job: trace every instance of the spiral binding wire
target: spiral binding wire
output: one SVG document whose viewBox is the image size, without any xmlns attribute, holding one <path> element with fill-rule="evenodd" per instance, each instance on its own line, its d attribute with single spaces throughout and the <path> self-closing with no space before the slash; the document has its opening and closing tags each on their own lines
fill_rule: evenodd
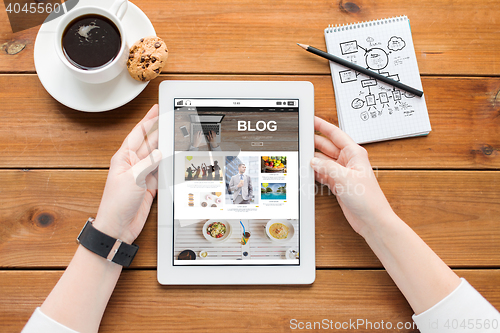
<svg viewBox="0 0 500 333">
<path fill-rule="evenodd" d="M 330 33 L 350 30 L 354 29 L 358 29 L 367 27 L 380 25 L 393 23 L 401 21 L 408 20 L 406 15 L 399 16 L 370 21 L 365 21 L 349 24 L 341 24 L 335 25 L 331 24 L 325 29 L 325 33 Z"/>
</svg>

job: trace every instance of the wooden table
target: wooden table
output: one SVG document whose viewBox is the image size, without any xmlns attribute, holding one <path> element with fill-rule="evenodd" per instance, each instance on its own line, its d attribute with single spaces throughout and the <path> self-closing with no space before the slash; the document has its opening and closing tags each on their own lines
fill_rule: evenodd
<svg viewBox="0 0 500 333">
<path fill-rule="evenodd" d="M 102 113 L 83 113 L 64 107 L 46 92 L 36 75 L 33 60 L 33 47 L 38 27 L 12 34 L 3 5 L 0 20 L 0 323 L 2 332 L 19 332 L 36 307 L 41 304 L 65 269 L 76 248 L 75 239 L 86 219 L 97 211 L 111 157 L 127 134 L 158 99 L 158 85 L 163 80 L 205 79 L 212 80 L 309 80 L 315 85 L 316 115 L 337 124 L 334 95 L 328 62 L 305 52 L 294 44 L 299 41 L 325 49 L 323 30 L 329 24 L 356 22 L 405 14 L 411 19 L 412 33 L 433 131 L 426 137 L 390 141 L 366 145 L 381 186 L 396 212 L 461 276 L 466 277 L 495 307 L 500 308 L 500 69 L 500 4 L 498 0 L 414 1 L 371 0 L 333 1 L 301 1 L 211 0 L 183 1 L 135 0 L 136 4 L 146 13 L 170 49 L 170 59 L 160 78 L 154 80 L 139 97 L 119 109 Z M 413 312 L 368 246 L 348 225 L 334 197 L 324 188 L 316 196 L 316 282 L 309 286 L 269 286 L 167 287 L 158 285 L 156 278 L 157 236 L 156 229 L 157 207 L 155 203 L 143 232 L 137 241 L 141 248 L 132 267 L 124 271 L 102 321 L 101 332 L 289 332 L 293 318 L 298 322 L 366 320 L 373 322 L 410 322 Z M 19 53 L 12 54 L 16 44 L 26 45 Z M 417 332 L 413 329 L 402 329 L 398 332 Z M 214 311 L 221 313 L 221 318 L 214 318 Z"/>
</svg>

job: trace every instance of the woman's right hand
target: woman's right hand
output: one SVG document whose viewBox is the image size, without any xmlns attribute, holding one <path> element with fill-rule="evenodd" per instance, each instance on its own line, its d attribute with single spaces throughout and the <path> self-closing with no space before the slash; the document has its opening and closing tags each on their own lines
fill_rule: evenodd
<svg viewBox="0 0 500 333">
<path fill-rule="evenodd" d="M 315 156 L 311 161 L 311 165 L 315 172 L 315 177 L 317 181 L 328 186 L 335 195 L 344 214 L 350 224 L 356 232 L 364 237 L 377 222 L 387 219 L 393 212 L 378 183 L 369 161 L 367 152 L 364 148 L 357 144 L 344 132 L 337 127 L 320 118 L 315 117 L 315 129 L 326 136 L 315 135 L 315 148 L 321 152 L 315 152 Z"/>
</svg>

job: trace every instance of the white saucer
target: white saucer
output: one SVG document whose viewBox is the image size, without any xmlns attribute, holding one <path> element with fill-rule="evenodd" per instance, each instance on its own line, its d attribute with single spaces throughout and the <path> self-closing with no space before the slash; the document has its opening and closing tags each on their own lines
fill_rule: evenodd
<svg viewBox="0 0 500 333">
<path fill-rule="evenodd" d="M 125 68 L 117 77 L 108 82 L 100 84 L 90 84 L 76 79 L 60 60 L 55 52 L 54 39 L 55 29 L 60 18 L 57 18 L 50 22 L 42 24 L 36 39 L 34 49 L 34 61 L 36 70 L 41 83 L 51 96 L 64 105 L 79 111 L 94 112 L 108 111 L 119 107 L 131 101 L 143 91 L 149 82 L 140 82 L 133 79 Z M 132 46 L 136 41 L 143 37 L 156 35 L 154 28 L 148 17 L 133 3 L 129 2 L 127 11 L 122 21 L 125 31 L 128 47 Z M 101 0 L 80 0 L 75 8 L 83 6 L 94 5 L 112 4 Z"/>
</svg>

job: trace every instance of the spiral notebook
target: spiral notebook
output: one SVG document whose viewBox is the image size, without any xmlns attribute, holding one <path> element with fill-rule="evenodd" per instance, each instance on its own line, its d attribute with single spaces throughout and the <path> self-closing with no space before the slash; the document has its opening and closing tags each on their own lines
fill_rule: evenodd
<svg viewBox="0 0 500 333">
<path fill-rule="evenodd" d="M 430 123 L 425 100 L 425 96 L 419 97 L 330 61 L 330 65 L 336 101 L 339 124 L 340 128 L 350 135 L 358 144 L 409 137 L 414 136 L 427 135 L 431 130 Z M 340 26 L 330 26 L 325 29 L 325 39 L 328 52 L 344 59 L 423 91 L 414 48 L 409 21 L 406 16 L 391 18 Z"/>
</svg>

